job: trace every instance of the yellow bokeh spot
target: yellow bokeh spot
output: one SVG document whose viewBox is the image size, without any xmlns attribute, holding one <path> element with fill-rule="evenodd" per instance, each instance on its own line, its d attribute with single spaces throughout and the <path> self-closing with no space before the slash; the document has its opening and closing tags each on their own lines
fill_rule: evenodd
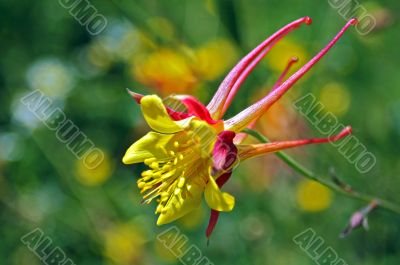
<svg viewBox="0 0 400 265">
<path fill-rule="evenodd" d="M 320 101 L 325 107 L 325 111 L 330 112 L 336 115 L 341 115 L 347 112 L 350 105 L 351 99 L 350 93 L 348 91 L 344 86 L 338 83 L 327 83 L 321 90 L 320 97 Z"/>
<path fill-rule="evenodd" d="M 216 5 L 214 0 L 205 0 L 205 3 L 207 11 L 211 13 L 213 15 L 217 15 L 217 10 Z"/>
<path fill-rule="evenodd" d="M 217 39 L 206 44 L 202 46 L 195 51 L 194 57 L 195 57 L 193 66 L 192 66 L 196 73 L 202 79 L 209 80 L 213 80 L 226 73 L 233 65 L 237 58 L 237 52 L 233 44 L 226 40 L 221 39 Z"/>
<path fill-rule="evenodd" d="M 205 215 L 205 211 L 203 207 L 199 206 L 201 207 L 198 207 L 188 214 L 179 219 L 178 220 L 178 221 L 182 226 L 183 227 L 187 229 L 193 229 L 197 227 L 202 224 L 203 224 Z"/>
<path fill-rule="evenodd" d="M 252 174 L 244 174 L 244 180 L 245 184 L 252 192 L 257 193 L 264 193 L 270 186 L 274 176 L 276 172 L 277 167 L 273 156 L 260 156 L 249 160 L 243 165 L 245 168 L 244 172 L 266 172 L 261 177 L 254 178 Z"/>
<path fill-rule="evenodd" d="M 297 188 L 297 192 L 296 197 L 299 207 L 305 211 L 312 212 L 316 212 L 324 210 L 330 206 L 332 199 L 332 193 L 329 189 L 322 185 L 314 181 L 309 180 L 305 180 L 300 182 Z"/>
<path fill-rule="evenodd" d="M 197 80 L 190 67 L 187 58 L 182 54 L 168 48 L 162 48 L 152 53 L 135 57 L 133 68 L 134 77 L 140 82 L 150 87 L 156 88 L 163 96 L 173 93 L 186 93 L 197 84 Z"/>
<path fill-rule="evenodd" d="M 84 159 L 77 160 L 76 168 L 76 172 L 75 176 L 80 183 L 87 186 L 94 186 L 99 185 L 105 182 L 110 176 L 113 170 L 113 165 L 108 155 L 104 153 L 104 158 L 99 165 L 93 168 L 88 167 L 84 162 Z"/>
<path fill-rule="evenodd" d="M 261 117 L 257 123 L 257 128 L 268 135 L 271 139 L 294 138 L 299 137 L 299 132 L 301 131 L 302 121 L 294 110 L 291 105 L 291 101 L 287 97 L 281 99 L 277 102 Z"/>
<path fill-rule="evenodd" d="M 117 264 L 125 265 L 132 264 L 136 264 L 141 257 L 143 253 L 143 246 L 146 240 L 144 233 L 135 225 L 131 224 L 122 224 L 111 228 L 105 231 L 104 236 L 104 255 Z"/>
<path fill-rule="evenodd" d="M 165 262 L 168 263 L 172 263 L 174 262 L 179 258 L 173 254 L 173 251 L 166 246 L 165 247 L 164 243 L 158 240 L 157 239 L 154 243 L 154 250 L 159 258 Z"/>
<path fill-rule="evenodd" d="M 291 69 L 293 69 L 289 73 L 293 72 L 301 67 L 301 65 L 305 63 L 309 56 L 305 49 L 300 45 L 295 42 L 288 39 L 283 39 L 275 45 L 272 49 L 268 54 L 266 58 L 268 66 L 273 70 L 279 73 L 283 71 L 287 65 L 289 59 L 295 56 L 299 58 L 299 62 L 293 65 Z"/>
<path fill-rule="evenodd" d="M 151 28 L 153 32 L 156 32 L 164 38 L 170 40 L 174 39 L 175 31 L 175 30 L 173 26 L 170 21 L 162 17 L 151 17 L 151 18 L 147 20 L 147 25 Z"/>
<path fill-rule="evenodd" d="M 96 67 L 102 70 L 106 70 L 110 68 L 112 64 L 113 60 L 113 57 L 110 51 L 106 49 L 106 47 L 99 41 L 94 41 L 88 48 L 87 55 L 86 55 L 89 62 Z"/>
<path fill-rule="evenodd" d="M 138 30 L 138 35 L 139 45 L 142 50 L 153 50 L 157 48 L 157 44 L 155 43 L 145 31 L 142 31 Z"/>
</svg>

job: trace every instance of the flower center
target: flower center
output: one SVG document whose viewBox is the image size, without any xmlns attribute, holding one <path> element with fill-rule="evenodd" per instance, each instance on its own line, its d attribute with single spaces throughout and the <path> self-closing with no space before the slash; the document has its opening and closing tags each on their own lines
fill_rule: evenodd
<svg viewBox="0 0 400 265">
<path fill-rule="evenodd" d="M 203 121 L 197 120 L 192 120 L 187 130 L 175 134 L 167 144 L 160 146 L 166 156 L 162 158 L 153 157 L 145 159 L 144 163 L 150 168 L 142 172 L 141 177 L 138 181 L 137 184 L 142 194 L 144 194 L 142 203 L 149 203 L 154 199 L 158 197 L 158 206 L 155 213 L 163 213 L 172 207 L 169 203 L 174 196 L 180 197 L 184 199 L 189 196 L 192 185 L 196 185 L 200 187 L 204 187 L 208 177 L 208 170 L 211 165 L 211 151 L 216 139 L 216 131 L 209 125 Z"/>
</svg>

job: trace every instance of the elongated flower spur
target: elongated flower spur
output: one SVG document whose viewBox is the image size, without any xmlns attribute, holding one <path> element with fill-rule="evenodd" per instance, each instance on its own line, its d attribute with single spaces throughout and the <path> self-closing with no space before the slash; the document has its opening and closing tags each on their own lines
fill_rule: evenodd
<svg viewBox="0 0 400 265">
<path fill-rule="evenodd" d="M 142 172 L 137 184 L 143 195 L 143 202 L 148 204 L 154 200 L 158 202 L 155 214 L 159 214 L 157 225 L 169 223 L 189 213 L 200 205 L 203 194 L 206 202 L 211 209 L 211 215 L 206 235 L 210 236 L 217 222 L 220 212 L 229 212 L 234 208 L 235 200 L 233 196 L 220 190 L 232 174 L 232 170 L 238 162 L 257 156 L 289 148 L 310 144 L 322 143 L 339 140 L 351 133 L 351 128 L 347 127 L 337 135 L 327 138 L 308 139 L 246 145 L 241 143 L 243 139 L 238 133 L 252 124 L 261 116 L 325 55 L 342 36 L 349 27 L 357 23 L 356 19 L 350 20 L 328 44 L 313 58 L 290 77 L 283 81 L 288 69 L 285 70 L 269 94 L 233 117 L 226 120 L 222 119 L 231 102 L 241 85 L 253 69 L 279 40 L 298 27 L 303 24 L 311 24 L 310 17 L 304 17 L 290 23 L 265 40 L 241 60 L 231 71 L 223 81 L 209 104 L 205 106 L 195 98 L 187 95 L 174 95 L 169 98 L 185 107 L 178 110 L 175 104 L 167 104 L 156 95 L 149 95 L 145 96 L 129 91 L 132 96 L 140 106 L 146 121 L 153 131 L 148 133 L 129 147 L 123 159 L 123 164 L 143 163 L 148 166 L 148 170 Z M 297 59 L 292 59 L 289 63 L 288 67 L 294 63 Z"/>
</svg>

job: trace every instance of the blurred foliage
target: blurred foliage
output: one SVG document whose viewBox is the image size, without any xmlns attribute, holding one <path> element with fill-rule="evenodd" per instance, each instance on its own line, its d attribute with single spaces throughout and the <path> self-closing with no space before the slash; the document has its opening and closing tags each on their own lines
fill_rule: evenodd
<svg viewBox="0 0 400 265">
<path fill-rule="evenodd" d="M 171 93 L 186 93 L 195 95 L 206 103 L 210 98 L 225 75 L 238 59 L 268 36 L 290 21 L 306 15 L 311 16 L 314 22 L 310 27 L 302 27 L 279 44 L 247 80 L 226 116 L 233 115 L 268 92 L 289 58 L 295 55 L 299 57 L 298 68 L 324 46 L 345 22 L 328 1 L 224 0 L 194 0 L 182 1 L 132 0 L 90 1 L 99 13 L 107 17 L 108 25 L 100 35 L 92 36 L 56 1 L 20 1 L 2 0 L 0 4 L 1 14 L 0 105 L 0 258 L 1 264 L 41 264 L 40 260 L 21 243 L 20 238 L 35 228 L 39 228 L 77 264 L 180 264 L 177 260 L 155 237 L 167 228 L 155 226 L 154 205 L 141 205 L 136 179 L 143 165 L 125 166 L 120 161 L 128 146 L 147 131 L 137 106 L 126 92 L 125 87 L 143 93 L 155 93 L 165 96 Z M 241 164 L 225 188 L 237 197 L 236 209 L 231 213 L 222 215 L 208 247 L 204 233 L 209 214 L 205 207 L 175 223 L 187 237 L 215 264 L 315 264 L 293 241 L 294 236 L 311 227 L 349 264 L 397 265 L 400 259 L 400 217 L 379 209 L 371 215 L 369 232 L 358 230 L 345 240 L 337 238 L 352 212 L 364 206 L 358 202 L 336 195 L 314 183 L 304 181 L 273 156 L 269 155 Z M 367 174 L 361 174 L 331 145 L 308 146 L 289 152 L 320 174 L 328 177 L 328 168 L 333 166 L 346 182 L 359 189 L 400 203 L 400 179 L 397 175 L 400 169 L 400 89 L 399 60 L 400 25 L 399 20 L 400 2 L 393 0 L 361 2 L 377 18 L 378 28 L 364 37 L 351 29 L 329 54 L 286 96 L 259 121 L 258 129 L 274 140 L 293 139 L 318 135 L 317 130 L 295 111 L 290 102 L 311 91 L 343 124 L 352 124 L 355 134 L 377 158 L 377 166 Z M 100 168 L 88 170 L 48 128 L 21 103 L 21 97 L 38 88 L 52 100 L 54 106 L 62 108 L 68 118 L 107 155 Z"/>
</svg>

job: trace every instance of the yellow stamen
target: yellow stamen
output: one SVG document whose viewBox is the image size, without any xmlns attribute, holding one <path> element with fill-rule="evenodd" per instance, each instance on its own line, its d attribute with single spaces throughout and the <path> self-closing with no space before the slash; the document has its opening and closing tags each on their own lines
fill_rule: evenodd
<svg viewBox="0 0 400 265">
<path fill-rule="evenodd" d="M 157 162 L 152 162 L 149 166 L 154 169 L 159 169 L 159 163 Z"/>
<path fill-rule="evenodd" d="M 156 158 L 152 157 L 154 158 L 148 158 L 144 160 L 144 163 L 149 166 L 152 162 L 156 161 Z"/>
<path fill-rule="evenodd" d="M 176 195 L 180 195 L 178 194 L 182 191 L 181 190 L 180 188 L 176 188 L 174 191 L 175 196 Z"/>
<path fill-rule="evenodd" d="M 178 184 L 178 188 L 182 188 L 184 186 L 185 182 L 185 178 L 184 177 L 180 177 Z"/>
</svg>

